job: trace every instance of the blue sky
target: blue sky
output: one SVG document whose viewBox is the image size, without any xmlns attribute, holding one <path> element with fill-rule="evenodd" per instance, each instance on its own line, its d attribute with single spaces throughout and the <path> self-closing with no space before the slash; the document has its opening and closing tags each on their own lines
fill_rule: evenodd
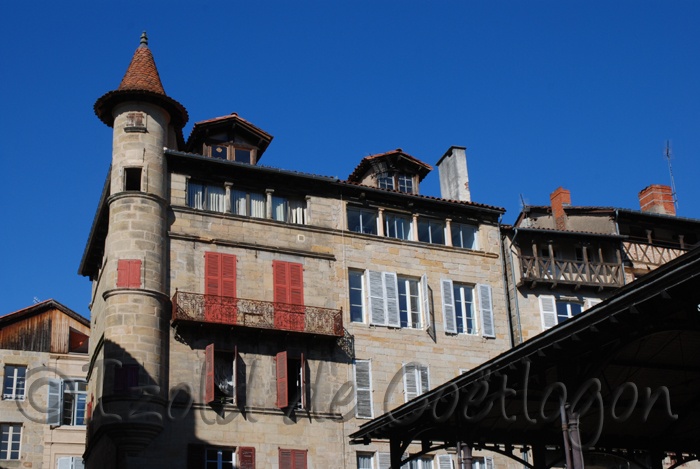
<svg viewBox="0 0 700 469">
<path fill-rule="evenodd" d="M 186 137 L 194 122 L 235 112 L 275 136 L 261 164 L 346 178 L 362 157 L 399 148 L 432 165 L 452 145 L 466 146 L 473 201 L 506 207 L 505 222 L 513 222 L 520 208 L 520 193 L 529 204 L 548 204 L 550 193 L 560 185 L 570 190 L 573 204 L 639 208 L 637 193 L 649 184 L 669 184 L 668 168 L 662 154 L 665 140 L 672 139 L 680 215 L 700 219 L 700 158 L 700 1 L 390 2 L 386 1 L 266 2 L 126 2 L 11 2 L 3 6 L 0 136 L 3 142 L 0 177 L 7 196 L 1 215 L 4 220 L 0 315 L 31 305 L 34 299 L 54 298 L 83 315 L 89 315 L 90 281 L 76 274 L 111 157 L 111 130 L 96 118 L 91 107 L 99 96 L 117 87 L 145 28 L 167 94 L 184 104 L 190 115 Z M 440 196 L 436 170 L 421 184 L 421 194 Z"/>
</svg>

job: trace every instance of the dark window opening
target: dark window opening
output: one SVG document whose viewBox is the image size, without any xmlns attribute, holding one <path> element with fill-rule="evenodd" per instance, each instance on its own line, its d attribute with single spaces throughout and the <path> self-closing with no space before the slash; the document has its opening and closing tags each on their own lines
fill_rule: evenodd
<svg viewBox="0 0 700 469">
<path fill-rule="evenodd" d="M 251 158 L 251 152 L 250 150 L 235 148 L 235 153 L 234 157 L 236 162 L 241 162 L 250 164 L 252 163 Z"/>
<path fill-rule="evenodd" d="M 125 168 L 125 191 L 141 191 L 141 168 Z"/>
<path fill-rule="evenodd" d="M 219 145 L 212 145 L 211 148 L 211 156 L 215 158 L 220 159 L 227 160 L 228 158 L 228 148 L 227 146 Z"/>
<path fill-rule="evenodd" d="M 301 360 L 298 358 L 288 358 L 287 362 L 289 379 L 288 384 L 288 401 L 290 405 L 294 406 L 294 408 L 298 409 L 302 408 L 301 391 Z"/>
<path fill-rule="evenodd" d="M 235 375 L 236 373 L 235 352 L 226 352 L 216 351 L 214 362 L 214 378 L 215 382 L 214 395 L 216 402 L 227 403 L 235 403 Z"/>
</svg>

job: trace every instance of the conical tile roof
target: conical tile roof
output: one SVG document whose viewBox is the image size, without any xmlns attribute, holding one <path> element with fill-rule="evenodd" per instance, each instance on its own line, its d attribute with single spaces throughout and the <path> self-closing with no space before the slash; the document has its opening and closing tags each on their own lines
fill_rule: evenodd
<svg viewBox="0 0 700 469">
<path fill-rule="evenodd" d="M 135 52 L 131 62 L 117 90 L 131 90 L 150 91 L 159 94 L 166 95 L 159 76 L 152 53 L 148 47 L 138 47 Z"/>
</svg>

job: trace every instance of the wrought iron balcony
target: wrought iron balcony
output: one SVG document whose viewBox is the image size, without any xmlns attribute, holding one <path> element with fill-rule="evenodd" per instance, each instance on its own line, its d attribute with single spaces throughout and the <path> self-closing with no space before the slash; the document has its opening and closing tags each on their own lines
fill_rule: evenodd
<svg viewBox="0 0 700 469">
<path fill-rule="evenodd" d="M 586 262 L 545 258 L 538 258 L 527 256 L 519 256 L 521 268 L 521 285 L 525 282 L 533 282 L 532 286 L 539 282 L 554 284 L 566 284 L 579 286 L 606 287 L 620 287 L 624 284 L 623 279 L 623 265 L 612 263 Z"/>
<path fill-rule="evenodd" d="M 179 291 L 172 297 L 173 311 L 172 318 L 173 322 L 178 321 L 219 324 L 276 330 L 291 331 L 337 337 L 343 337 L 342 309 L 340 310 L 310 306 L 270 302 L 266 301 L 208 295 Z"/>
<path fill-rule="evenodd" d="M 634 242 L 630 241 L 624 241 L 623 246 L 624 252 L 627 260 L 637 263 L 647 264 L 657 266 L 664 264 L 685 254 L 688 250 L 678 247 L 667 247 L 645 243 Z"/>
</svg>

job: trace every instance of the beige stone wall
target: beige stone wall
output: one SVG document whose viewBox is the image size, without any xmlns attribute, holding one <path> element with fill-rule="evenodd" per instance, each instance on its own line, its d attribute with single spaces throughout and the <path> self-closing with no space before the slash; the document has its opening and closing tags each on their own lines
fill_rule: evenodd
<svg viewBox="0 0 700 469">
<path fill-rule="evenodd" d="M 0 354 L 4 378 L 4 366 L 9 365 L 18 365 L 27 366 L 27 380 L 25 386 L 25 400 L 21 401 L 4 400 L 0 401 L 0 424 L 21 424 L 22 428 L 20 461 L 1 461 L 2 468 L 55 468 L 58 456 L 82 456 L 85 446 L 85 426 L 63 426 L 53 427 L 46 424 L 47 393 L 49 389 L 43 380 L 47 379 L 84 378 L 88 359 L 87 355 L 61 354 L 7 350 L 1 349 Z"/>
</svg>

